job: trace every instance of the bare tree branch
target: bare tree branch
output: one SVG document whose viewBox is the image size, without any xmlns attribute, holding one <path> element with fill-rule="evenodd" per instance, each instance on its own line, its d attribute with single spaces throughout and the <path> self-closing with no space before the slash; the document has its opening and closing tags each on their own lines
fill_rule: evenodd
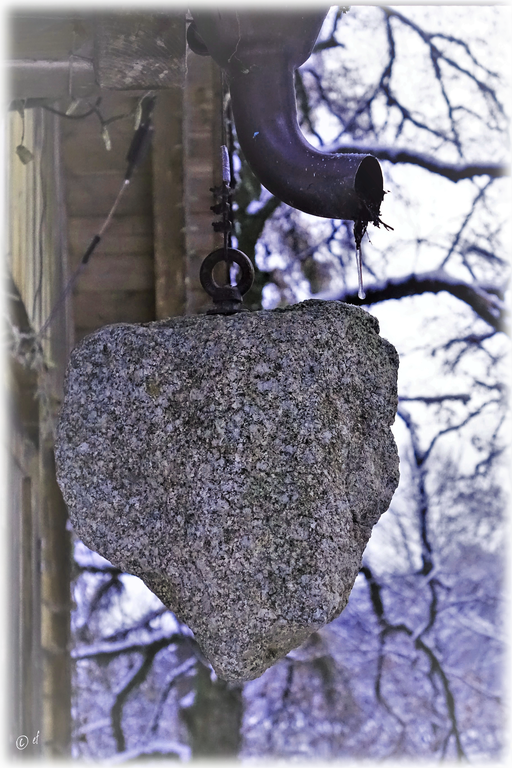
<svg viewBox="0 0 512 768">
<path fill-rule="evenodd" d="M 139 665 L 134 672 L 130 672 L 127 679 L 123 684 L 117 693 L 111 711 L 111 716 L 112 728 L 117 747 L 117 752 L 123 752 L 126 748 L 126 743 L 122 725 L 122 716 L 124 705 L 131 692 L 145 680 L 153 664 L 154 659 L 158 652 L 168 645 L 165 638 L 156 643 L 154 642 L 144 648 L 143 657 Z"/>
<path fill-rule="evenodd" d="M 449 36 L 441 33 L 428 33 L 403 14 L 394 8 L 383 6 L 382 9 L 387 18 L 394 18 L 414 30 L 429 47 L 431 60 L 437 62 L 438 59 L 442 59 L 451 67 L 462 74 L 465 74 L 469 79 L 473 80 L 481 92 L 488 96 L 500 113 L 504 115 L 504 110 L 502 105 L 499 101 L 494 90 L 472 73 L 439 50 L 433 42 L 434 39 L 443 39 L 462 47 L 474 63 L 489 76 L 496 78 L 498 77 L 497 73 L 491 71 L 483 66 L 473 55 L 467 43 L 453 36 Z"/>
<path fill-rule="evenodd" d="M 80 659 L 101 658 L 105 659 L 127 653 L 152 651 L 153 647 L 159 649 L 171 644 L 189 642 L 193 645 L 195 642 L 192 638 L 178 633 L 166 634 L 154 634 L 151 640 L 145 641 L 134 641 L 126 640 L 115 642 L 101 641 L 92 645 L 73 649 L 71 653 L 72 658 L 76 660 Z"/>
<path fill-rule="evenodd" d="M 383 641 L 392 633 L 404 633 L 413 640 L 415 647 L 426 655 L 430 663 L 430 674 L 437 677 L 441 682 L 451 727 L 446 743 L 451 735 L 454 736 L 459 760 L 466 756 L 462 746 L 454 699 L 448 677 L 437 655 L 423 640 L 420 636 L 415 636 L 411 629 L 404 623 L 393 624 L 387 620 L 381 594 L 382 588 L 369 567 L 365 565 L 359 570 L 365 577 L 369 587 L 372 606 L 378 620 L 382 628 L 381 637 Z M 430 614 L 435 613 L 435 605 L 431 604 Z M 432 626 L 432 615 L 429 621 L 428 627 Z"/>
<path fill-rule="evenodd" d="M 191 757 L 191 750 L 189 746 L 176 741 L 164 740 L 158 740 L 146 745 L 123 751 L 108 760 L 107 765 L 128 762 L 142 761 L 145 759 L 156 759 L 164 757 L 179 759 L 184 762 L 188 762 Z"/>
<path fill-rule="evenodd" d="M 344 44 L 337 40 L 336 35 L 338 25 L 344 13 L 348 12 L 349 8 L 342 6 L 338 6 L 333 22 L 333 25 L 329 37 L 322 41 L 318 41 L 315 45 L 313 51 L 314 53 L 334 47 L 344 47 Z"/>
<path fill-rule="evenodd" d="M 482 342 L 488 339 L 493 337 L 495 335 L 495 331 L 493 331 L 483 334 L 477 334 L 471 333 L 464 337 L 458 337 L 451 339 L 446 343 L 445 348 L 448 349 L 455 344 L 464 344 L 476 346 L 480 346 Z"/>
<path fill-rule="evenodd" d="M 499 178 L 510 175 L 510 166 L 505 163 L 448 163 L 440 161 L 436 158 L 428 155 L 403 148 L 397 148 L 353 142 L 353 143 L 329 147 L 329 151 L 334 153 L 347 154 L 369 153 L 381 160 L 387 161 L 393 164 L 410 164 L 418 166 L 438 175 L 442 176 L 454 182 L 479 176 L 488 176 L 492 178 Z"/>
<path fill-rule="evenodd" d="M 97 584 L 94 592 L 87 605 L 87 610 L 86 614 L 81 620 L 77 626 L 76 631 L 76 635 L 79 640 L 85 641 L 88 635 L 89 627 L 93 613 L 98 610 L 101 606 L 106 604 L 107 599 L 113 593 L 119 594 L 123 591 L 124 587 L 120 577 L 124 574 L 120 569 L 111 566 L 95 569 L 93 566 L 82 569 L 85 571 L 89 571 L 106 575 L 108 578 L 102 580 Z"/>
<path fill-rule="evenodd" d="M 452 424 L 438 431 L 431 440 L 428 447 L 425 451 L 420 451 L 419 447 L 414 447 L 415 457 L 423 465 L 427 460 L 439 438 L 454 431 L 461 429 L 473 419 L 480 415 L 490 404 L 500 404 L 500 399 L 494 399 L 484 403 L 475 410 L 468 413 L 463 420 L 456 424 Z M 402 409 L 398 408 L 397 415 L 402 419 L 409 429 L 411 435 L 416 442 L 416 446 L 419 446 L 415 437 L 415 428 L 409 414 Z M 496 433 L 499 429 L 498 426 Z"/>
<path fill-rule="evenodd" d="M 428 520 L 429 504 L 429 498 L 426 486 L 426 469 L 425 465 L 429 452 L 421 449 L 417 427 L 408 412 L 403 409 L 399 408 L 396 413 L 404 422 L 409 432 L 413 456 L 413 462 L 412 467 L 416 482 L 420 540 L 422 552 L 421 556 L 423 565 L 421 573 L 426 576 L 434 569 L 433 547 L 430 541 Z M 428 584 L 431 591 L 432 599 L 432 605 L 436 606 L 437 598 L 433 584 L 430 580 Z M 431 612 L 428 627 L 432 624 L 434 619 Z"/>
<path fill-rule="evenodd" d="M 471 285 L 460 279 L 453 277 L 444 270 L 437 270 L 430 272 L 411 274 L 397 278 L 391 278 L 365 288 L 367 297 L 363 300 L 359 299 L 356 289 L 348 291 L 323 292 L 313 297 L 323 300 L 337 300 L 352 304 L 359 304 L 369 305 L 393 299 L 398 299 L 409 296 L 446 291 L 471 307 L 477 315 L 497 331 L 508 332 L 507 323 L 507 315 L 504 302 L 495 295 L 500 293 L 498 288 L 489 286 L 485 289 L 475 285 Z"/>
<path fill-rule="evenodd" d="M 460 226 L 445 257 L 440 265 L 441 270 L 445 268 L 450 258 L 458 245 L 464 230 L 474 215 L 478 207 L 478 204 L 485 199 L 485 194 L 493 182 L 493 179 L 489 178 L 482 188 L 478 189 L 477 193 L 474 198 L 469 209 Z M 475 276 L 464 255 L 463 258 L 463 263 L 469 271 L 474 280 Z"/>
<path fill-rule="evenodd" d="M 435 404 L 442 403 L 446 401 L 460 401 L 465 404 L 470 400 L 471 396 L 470 394 L 445 394 L 447 395 L 431 396 L 399 396 L 399 402 L 421 402 L 425 404 Z"/>
<path fill-rule="evenodd" d="M 170 611 L 166 606 L 161 605 L 158 608 L 150 610 L 137 621 L 126 627 L 124 627 L 103 638 L 104 642 L 115 642 L 126 638 L 133 632 L 143 629 L 151 630 L 151 621 Z"/>
<path fill-rule="evenodd" d="M 188 672 L 196 665 L 198 659 L 194 656 L 190 656 L 177 667 L 169 672 L 159 696 L 153 715 L 152 720 L 148 728 L 147 735 L 148 738 L 153 738 L 156 734 L 165 703 L 173 686 L 180 677 Z"/>
</svg>

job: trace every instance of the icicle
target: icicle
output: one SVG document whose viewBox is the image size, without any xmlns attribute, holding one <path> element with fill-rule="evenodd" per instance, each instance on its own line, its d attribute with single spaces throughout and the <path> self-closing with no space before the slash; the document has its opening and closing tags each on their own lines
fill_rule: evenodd
<svg viewBox="0 0 512 768">
<path fill-rule="evenodd" d="M 363 285 L 362 266 L 362 257 L 361 250 L 360 246 L 356 246 L 356 259 L 358 275 L 358 296 L 362 301 L 366 296 Z"/>
<path fill-rule="evenodd" d="M 357 219 L 354 223 L 353 231 L 356 249 L 356 260 L 358 276 L 358 296 L 362 301 L 366 296 L 363 285 L 362 268 L 362 259 L 361 244 L 363 237 L 367 230 L 367 222 L 362 219 Z"/>
</svg>

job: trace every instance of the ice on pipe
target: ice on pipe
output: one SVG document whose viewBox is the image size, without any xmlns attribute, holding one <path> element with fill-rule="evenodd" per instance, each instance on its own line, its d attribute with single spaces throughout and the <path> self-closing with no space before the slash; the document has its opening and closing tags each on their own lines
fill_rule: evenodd
<svg viewBox="0 0 512 768">
<path fill-rule="evenodd" d="M 76 533 L 86 545 L 123 570 L 136 575 L 194 632 L 197 642 L 219 676 L 228 681 L 245 681 L 256 677 L 344 610 L 373 527 L 389 504 L 399 479 L 397 450 L 390 429 L 396 413 L 398 355 L 391 344 L 379 336 L 377 320 L 362 309 L 337 302 L 311 301 L 276 310 L 174 318 L 146 324 L 106 326 L 83 340 L 71 354 L 56 444 L 57 477 Z"/>
</svg>

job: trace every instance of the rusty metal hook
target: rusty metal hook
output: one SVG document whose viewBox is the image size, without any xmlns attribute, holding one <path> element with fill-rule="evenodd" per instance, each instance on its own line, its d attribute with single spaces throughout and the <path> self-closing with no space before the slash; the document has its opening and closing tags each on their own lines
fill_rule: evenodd
<svg viewBox="0 0 512 768">
<path fill-rule="evenodd" d="M 200 281 L 203 288 L 213 299 L 216 308 L 208 310 L 208 314 L 232 314 L 245 310 L 242 306 L 243 296 L 251 288 L 254 278 L 254 269 L 251 261 L 243 252 L 233 248 L 219 248 L 208 255 L 204 260 L 200 269 Z M 222 261 L 229 263 L 236 263 L 240 269 L 240 274 L 236 285 L 226 285 L 222 286 L 217 283 L 213 275 L 213 271 L 216 265 Z"/>
</svg>

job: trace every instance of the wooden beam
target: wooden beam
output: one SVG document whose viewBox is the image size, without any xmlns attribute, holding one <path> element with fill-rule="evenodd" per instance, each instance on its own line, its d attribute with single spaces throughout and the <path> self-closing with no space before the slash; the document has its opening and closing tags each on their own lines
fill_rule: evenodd
<svg viewBox="0 0 512 768">
<path fill-rule="evenodd" d="M 184 85 L 186 67 L 185 60 L 186 9 L 182 8 L 167 12 L 112 12 L 98 13 L 94 16 L 73 12 L 14 12 L 8 20 L 7 90 L 10 100 L 31 99 L 90 98 L 105 89 L 140 91 L 162 89 Z"/>
<path fill-rule="evenodd" d="M 11 758 L 15 753 L 24 760 L 42 756 L 41 725 L 42 721 L 41 674 L 43 663 L 43 655 L 41 647 L 39 541 L 38 504 L 39 492 L 37 450 L 32 441 L 28 439 L 13 402 L 9 402 L 10 424 L 8 479 L 8 507 L 11 514 L 7 528 L 8 535 L 6 552 L 9 563 L 9 602 L 10 614 L 6 632 L 10 653 L 9 666 L 7 672 L 10 691 L 10 703 L 8 717 L 12 739 Z"/>
<path fill-rule="evenodd" d="M 187 292 L 186 314 L 200 313 L 212 307 L 212 301 L 202 288 L 199 279 L 199 272 L 202 261 L 209 253 L 222 245 L 223 235 L 213 231 L 212 222 L 216 218 L 209 207 L 216 202 L 210 189 L 222 182 L 220 148 L 221 142 L 222 86 L 220 69 L 210 57 L 201 57 L 189 51 L 187 59 L 187 83 L 185 93 L 185 127 L 184 131 L 186 178 L 185 207 L 187 268 L 186 276 Z"/>
<path fill-rule="evenodd" d="M 67 528 L 67 510 L 55 477 L 55 467 L 52 437 L 45 428 L 47 414 L 42 411 L 40 420 L 41 426 L 39 451 L 40 508 L 41 554 L 41 640 L 44 653 L 43 672 L 43 713 L 41 725 L 41 735 L 43 752 L 46 757 L 69 757 L 71 749 L 71 669 L 69 657 L 71 638 L 70 621 L 71 599 L 70 590 L 71 568 L 71 545 L 70 534 Z"/>
<path fill-rule="evenodd" d="M 12 380 L 18 379 L 18 389 L 11 398 L 12 422 L 11 451 L 18 476 L 10 511 L 14 537 L 11 563 L 18 571 L 21 594 L 15 611 L 19 624 L 14 699 L 19 698 L 17 719 L 22 718 L 23 729 L 15 732 L 30 739 L 29 743 L 46 757 L 67 756 L 70 751 L 71 710 L 70 621 L 70 547 L 66 510 L 56 482 L 53 457 L 53 429 L 62 395 L 62 381 L 70 344 L 70 317 L 68 311 L 62 311 L 55 318 L 42 340 L 43 358 L 37 356 L 31 363 L 37 371 L 37 382 L 30 373 L 31 345 L 19 343 L 17 365 L 13 365 Z M 21 166 L 11 144 L 9 175 L 10 266 L 12 270 L 12 322 L 22 334 L 39 330 L 61 292 L 67 278 L 67 251 L 60 153 L 60 124 L 55 116 L 34 109 L 26 118 L 26 140 L 35 158 L 28 166 Z M 12 114 L 10 141 L 15 144 L 19 117 Z M 19 444 L 27 454 L 32 442 L 30 463 L 20 461 Z"/>
<path fill-rule="evenodd" d="M 7 49 L 6 80 L 9 99 L 50 99 L 91 97 L 98 91 L 92 61 L 93 39 L 93 26 L 91 17 L 75 11 L 61 12 L 46 9 L 43 13 L 34 9 L 30 12 L 20 10 L 10 13 L 7 19 L 6 45 Z"/>
<path fill-rule="evenodd" d="M 185 220 L 183 199 L 184 194 L 183 141 L 183 89 L 175 88 L 158 94 L 154 115 L 154 130 L 152 155 L 153 169 L 154 262 L 155 266 L 155 302 L 157 319 L 183 314 L 185 310 L 186 296 Z"/>
<path fill-rule="evenodd" d="M 37 388 L 37 374 L 34 369 L 22 364 L 21 360 L 12 355 L 7 371 L 10 397 L 9 412 L 15 414 L 25 435 L 37 446 L 38 442 L 39 413 L 37 400 L 35 395 Z M 10 322 L 22 334 L 30 335 L 33 331 L 28 316 L 18 289 L 9 272 L 7 270 L 6 291 Z M 30 342 L 27 337 L 24 347 L 30 349 Z"/>
<path fill-rule="evenodd" d="M 97 80 L 102 88 L 127 90 L 160 89 L 183 85 L 185 70 L 185 8 L 171 13 L 121 12 L 98 14 L 95 23 L 95 49 L 94 60 Z"/>
<path fill-rule="evenodd" d="M 66 61 L 32 60 L 12 60 L 5 63 L 8 96 L 9 100 L 32 99 L 43 99 L 54 100 L 69 97 L 71 71 L 72 73 L 72 98 L 82 98 L 91 97 L 98 92 L 92 62 L 75 59 L 71 65 L 68 58 Z"/>
</svg>

